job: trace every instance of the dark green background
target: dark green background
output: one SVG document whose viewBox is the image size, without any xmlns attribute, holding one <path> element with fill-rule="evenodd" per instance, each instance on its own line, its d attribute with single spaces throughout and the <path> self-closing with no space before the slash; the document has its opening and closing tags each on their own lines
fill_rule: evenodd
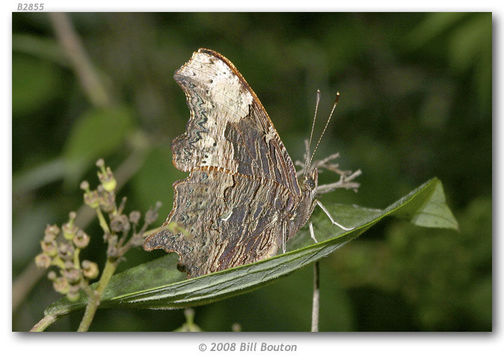
<svg viewBox="0 0 504 360">
<path fill-rule="evenodd" d="M 303 141 L 309 134 L 317 88 L 322 92 L 319 119 L 326 119 L 337 89 L 342 93 L 339 106 L 320 149 L 319 158 L 340 151 L 342 168 L 363 170 L 358 194 L 342 190 L 323 197 L 322 201 L 353 203 L 369 207 L 384 207 L 435 175 L 443 181 L 450 205 L 459 222 L 460 232 L 419 228 L 396 220 L 387 221 L 321 262 L 321 331 L 490 331 L 492 327 L 492 17 L 490 13 L 192 13 L 157 14 L 141 13 L 70 13 L 71 20 L 112 102 L 103 109 L 90 102 L 56 40 L 47 14 L 13 14 L 12 64 L 13 74 L 13 284 L 34 259 L 46 223 L 63 223 L 69 211 L 81 206 L 80 179 L 96 184 L 94 161 L 102 155 L 114 169 L 139 147 L 148 154 L 139 169 L 119 194 L 128 196 L 128 209 L 145 210 L 157 200 L 162 200 L 161 222 L 171 208 L 171 182 L 185 176 L 171 166 L 170 139 L 183 132 L 188 115 L 184 96 L 171 76 L 200 46 L 218 50 L 235 64 L 262 101 L 292 157 L 300 159 L 304 150 Z M 195 309 L 197 324 L 205 331 L 230 331 L 233 323 L 239 323 L 244 331 L 306 331 L 310 329 L 312 268 L 307 268 L 252 293 Z M 99 310 L 91 329 L 98 331 L 172 331 L 184 322 L 182 311 L 113 310 Z M 41 318 L 43 309 L 58 297 L 48 280 L 41 278 L 13 313 L 13 330 L 25 331 Z M 103 263 L 105 249 L 95 220 L 88 229 L 94 243 L 83 256 Z M 118 271 L 161 255 L 133 249 Z M 75 331 L 82 315 L 78 312 L 57 322 L 50 330 Z M 334 181 L 333 176 L 322 174 L 321 183 Z"/>
</svg>

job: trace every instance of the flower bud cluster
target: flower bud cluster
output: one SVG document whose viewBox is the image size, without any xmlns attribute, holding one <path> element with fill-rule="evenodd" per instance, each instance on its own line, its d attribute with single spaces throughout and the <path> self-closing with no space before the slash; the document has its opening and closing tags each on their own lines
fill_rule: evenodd
<svg viewBox="0 0 504 360">
<path fill-rule="evenodd" d="M 99 159 L 96 164 L 99 169 L 97 174 L 101 184 L 94 190 L 90 190 L 90 186 L 87 181 L 83 181 L 80 186 L 83 191 L 84 189 L 84 202 L 92 208 L 96 209 L 100 208 L 107 213 L 115 210 L 115 191 L 117 186 L 117 182 L 110 167 L 105 167 L 105 163 L 103 159 Z"/>
<path fill-rule="evenodd" d="M 109 260 L 119 261 L 130 248 L 142 245 L 145 231 L 149 225 L 156 221 L 161 204 L 160 202 L 148 210 L 143 219 L 143 225 L 140 225 L 142 214 L 135 210 L 128 214 L 124 213 L 127 198 L 123 198 L 119 206 L 116 205 L 116 198 L 117 182 L 111 169 L 105 165 L 104 159 L 99 159 L 97 163 L 99 184 L 96 189 L 91 189 L 88 181 L 83 181 L 80 186 L 84 193 L 83 197 L 84 203 L 95 210 L 104 233 L 104 239 L 107 245 L 107 256 Z M 61 228 L 56 225 L 48 225 L 41 243 L 42 252 L 35 259 L 36 265 L 42 268 L 57 267 L 59 271 L 51 270 L 48 274 L 48 278 L 53 282 L 53 286 L 56 291 L 66 295 L 69 300 L 74 301 L 79 298 L 81 289 L 89 291 L 89 280 L 95 279 L 99 273 L 97 264 L 88 260 L 80 261 L 79 256 L 80 251 L 88 246 L 91 237 L 75 224 L 76 212 L 71 212 L 67 223 L 63 224 Z"/>
<path fill-rule="evenodd" d="M 84 190 L 84 202 L 88 205 L 96 210 L 99 217 L 102 217 L 104 233 L 104 239 L 107 244 L 107 257 L 114 259 L 119 259 L 132 247 L 141 246 L 143 242 L 143 235 L 149 225 L 153 223 L 158 217 L 158 213 L 161 203 L 158 203 L 145 214 L 143 227 L 139 225 L 142 215 L 139 211 L 135 210 L 125 214 L 126 198 L 122 198 L 120 205 L 116 205 L 116 196 L 117 182 L 113 173 L 110 167 L 106 166 L 103 159 L 99 159 L 96 163 L 98 170 L 98 178 L 100 182 L 96 189 L 92 190 L 86 180 L 81 183 L 81 189 Z M 103 216 L 104 213 L 109 216 Z"/>
<path fill-rule="evenodd" d="M 48 278 L 52 281 L 55 291 L 66 295 L 69 300 L 74 301 L 78 300 L 80 296 L 80 291 L 84 286 L 88 286 L 88 281 L 97 277 L 99 272 L 97 264 L 93 263 L 89 260 L 85 260 L 80 264 L 79 254 L 80 250 L 88 246 L 90 238 L 86 233 L 75 224 L 75 220 L 76 216 L 75 212 L 70 212 L 68 221 L 60 227 L 56 225 L 47 225 L 42 241 L 40 243 L 43 252 L 36 256 L 35 261 L 37 266 L 46 269 L 54 265 L 58 270 L 51 270 L 48 274 Z"/>
</svg>

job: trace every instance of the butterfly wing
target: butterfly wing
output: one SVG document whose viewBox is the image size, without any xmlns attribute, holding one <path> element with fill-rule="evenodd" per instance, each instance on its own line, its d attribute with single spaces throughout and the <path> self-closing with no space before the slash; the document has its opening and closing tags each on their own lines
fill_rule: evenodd
<svg viewBox="0 0 504 360">
<path fill-rule="evenodd" d="M 282 238 L 282 228 L 277 215 L 290 204 L 288 190 L 277 184 L 252 180 L 240 174 L 232 174 L 213 168 L 193 171 L 189 177 L 174 184 L 175 199 L 173 209 L 168 218 L 168 222 L 172 221 L 181 225 L 187 234 L 179 233 L 175 234 L 165 229 L 148 237 L 144 246 L 149 250 L 161 248 L 169 252 L 176 252 L 180 257 L 179 265 L 193 277 L 260 260 L 274 255 L 281 244 Z"/>
<path fill-rule="evenodd" d="M 174 165 L 180 170 L 191 172 L 189 177 L 174 184 L 175 194 L 173 208 L 165 223 L 176 222 L 190 233 L 173 234 L 167 230 L 162 230 L 146 239 L 143 247 L 147 250 L 162 248 L 168 252 L 177 252 L 190 276 L 196 276 L 263 259 L 275 254 L 283 239 L 282 222 L 294 207 L 301 195 L 294 166 L 271 121 L 256 95 L 232 63 L 220 54 L 208 49 L 199 49 L 175 74 L 174 78 L 184 91 L 190 111 L 186 132 L 174 139 L 172 147 Z"/>
<path fill-rule="evenodd" d="M 212 166 L 256 177 L 272 179 L 288 188 L 294 196 L 300 196 L 300 191 L 296 177 L 296 170 L 266 111 L 253 91 L 242 76 L 230 61 L 217 52 L 206 49 L 200 49 L 175 73 L 174 78 L 185 92 L 190 112 L 190 118 L 188 122 L 186 132 L 175 139 L 172 146 L 174 164 L 179 170 L 189 171 L 202 166 Z"/>
</svg>

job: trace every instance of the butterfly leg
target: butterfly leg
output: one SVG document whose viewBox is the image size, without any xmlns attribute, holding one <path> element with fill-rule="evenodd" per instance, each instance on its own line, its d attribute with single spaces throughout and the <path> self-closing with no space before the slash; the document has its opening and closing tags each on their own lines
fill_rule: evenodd
<svg viewBox="0 0 504 360">
<path fill-rule="evenodd" d="M 310 220 L 309 224 L 309 228 L 310 236 L 315 243 L 318 243 L 317 239 L 316 239 L 313 227 L 313 224 Z"/>
<path fill-rule="evenodd" d="M 337 226 L 341 228 L 342 230 L 347 231 L 354 229 L 354 227 L 352 227 L 348 228 L 340 224 L 333 219 L 329 212 L 325 207 L 319 200 L 315 200 L 315 204 L 319 206 L 324 212 L 328 217 L 332 223 L 332 224 Z"/>
<path fill-rule="evenodd" d="M 282 253 L 285 253 L 286 251 L 287 233 L 287 222 L 284 221 L 282 224 Z"/>
<path fill-rule="evenodd" d="M 350 177 L 339 181 L 334 183 L 319 185 L 317 187 L 317 191 L 316 189 L 317 194 L 322 194 L 334 191 L 334 190 L 343 188 L 344 189 L 357 191 L 359 187 L 359 183 L 354 182 L 351 180 L 355 177 L 353 175 L 350 179 Z M 359 175 L 361 173 L 359 172 L 355 172 L 355 174 Z"/>
</svg>

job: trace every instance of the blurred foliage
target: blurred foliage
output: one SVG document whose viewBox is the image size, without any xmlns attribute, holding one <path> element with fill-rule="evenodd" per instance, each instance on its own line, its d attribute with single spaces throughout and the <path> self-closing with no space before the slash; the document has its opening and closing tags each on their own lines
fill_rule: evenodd
<svg viewBox="0 0 504 360">
<path fill-rule="evenodd" d="M 144 210 L 157 199 L 164 202 L 160 214 L 169 214 L 172 200 L 171 182 L 185 175 L 172 167 L 169 142 L 184 130 L 188 114 L 183 93 L 171 77 L 199 46 L 219 51 L 236 65 L 263 102 L 293 159 L 302 157 L 304 137 L 308 136 L 317 88 L 322 92 L 320 120 L 327 116 L 336 90 L 342 93 L 339 108 L 318 153 L 320 157 L 340 151 L 342 168 L 363 169 L 359 193 L 341 191 L 326 195 L 323 200 L 381 208 L 435 175 L 443 181 L 449 203 L 460 223 L 460 232 L 422 229 L 393 221 L 386 222 L 322 262 L 321 331 L 376 330 L 428 330 L 487 331 L 492 329 L 492 19 L 491 13 L 168 13 L 69 14 L 74 26 L 101 80 L 108 90 L 113 105 L 99 109 L 90 104 L 73 69 L 57 41 L 47 14 L 14 13 L 12 46 L 13 218 L 13 282 L 34 259 L 46 224 L 63 222 L 70 210 L 78 208 L 83 202 L 78 180 L 94 178 L 94 161 L 102 155 L 114 169 L 138 149 L 138 133 L 145 137 L 146 157 L 141 167 L 119 193 L 128 197 L 129 209 Z M 240 323 L 242 331 L 277 330 L 309 330 L 312 273 L 309 267 L 263 289 L 214 304 L 195 308 L 195 323 L 206 331 L 230 331 L 233 323 Z M 100 310 L 90 330 L 176 330 L 185 322 L 183 311 L 152 311 Z M 49 281 L 41 279 L 13 314 L 13 330 L 25 331 L 40 319 L 44 308 L 56 298 Z M 93 241 L 85 256 L 101 262 L 105 250 L 95 220 L 87 230 Z M 50 330 L 75 331 L 82 315 L 76 312 L 53 325 Z M 157 255 L 133 249 L 119 271 Z M 333 180 L 325 173 L 320 176 L 321 183 Z"/>
</svg>

